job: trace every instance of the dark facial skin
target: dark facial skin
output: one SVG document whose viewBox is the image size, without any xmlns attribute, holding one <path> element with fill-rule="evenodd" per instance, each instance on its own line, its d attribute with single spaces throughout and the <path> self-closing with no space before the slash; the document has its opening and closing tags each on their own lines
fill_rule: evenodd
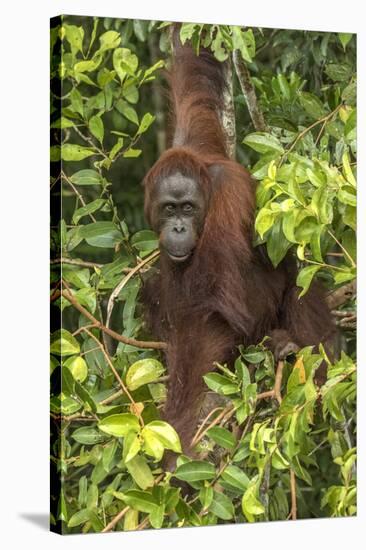
<svg viewBox="0 0 366 550">
<path fill-rule="evenodd" d="M 156 185 L 154 196 L 154 209 L 152 219 L 153 228 L 159 233 L 160 247 L 174 263 L 182 263 L 189 259 L 195 247 L 202 230 L 206 213 L 206 202 L 197 181 L 178 173 L 165 178 Z"/>
</svg>

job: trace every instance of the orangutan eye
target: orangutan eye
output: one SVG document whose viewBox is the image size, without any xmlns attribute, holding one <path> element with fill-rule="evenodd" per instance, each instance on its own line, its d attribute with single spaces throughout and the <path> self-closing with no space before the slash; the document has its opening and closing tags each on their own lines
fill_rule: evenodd
<svg viewBox="0 0 366 550">
<path fill-rule="evenodd" d="M 188 203 L 187 203 L 183 205 L 183 211 L 184 213 L 188 213 L 192 212 L 193 208 L 192 204 Z"/>
<path fill-rule="evenodd" d="M 175 209 L 174 205 L 172 204 L 166 204 L 164 208 L 165 211 L 169 214 L 170 214 L 174 213 Z"/>
</svg>

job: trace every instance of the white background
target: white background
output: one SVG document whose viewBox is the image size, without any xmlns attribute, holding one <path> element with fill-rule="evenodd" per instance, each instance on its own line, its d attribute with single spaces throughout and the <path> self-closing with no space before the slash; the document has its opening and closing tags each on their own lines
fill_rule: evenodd
<svg viewBox="0 0 366 550">
<path fill-rule="evenodd" d="M 0 461 L 0 538 L 3 548 L 37 547 L 41 550 L 55 548 L 83 549 L 127 547 L 134 548 L 218 548 L 267 548 L 296 549 L 325 547 L 335 549 L 360 547 L 359 539 L 365 531 L 366 519 L 365 497 L 366 423 L 364 402 L 366 385 L 365 338 L 365 261 L 362 253 L 365 245 L 365 164 L 365 79 L 365 18 L 362 13 L 362 2 L 343 2 L 336 0 L 265 0 L 247 1 L 221 0 L 214 3 L 208 0 L 89 0 L 30 2 L 8 0 L 1 9 L 0 86 L 1 191 L 0 198 L 0 293 L 1 321 L 0 384 Z M 48 105 L 49 17 L 62 13 L 182 21 L 194 21 L 268 27 L 351 32 L 358 32 L 359 114 L 359 254 L 359 394 L 359 513 L 358 518 L 288 522 L 111 534 L 61 537 L 48 532 L 48 495 L 49 491 L 48 456 L 48 181 L 49 172 L 48 159 L 49 132 L 48 127 Z"/>
</svg>

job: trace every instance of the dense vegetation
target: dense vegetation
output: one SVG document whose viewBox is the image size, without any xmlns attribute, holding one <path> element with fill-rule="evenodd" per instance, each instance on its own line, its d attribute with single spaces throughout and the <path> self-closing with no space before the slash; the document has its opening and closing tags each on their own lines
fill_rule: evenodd
<svg viewBox="0 0 366 550">
<path fill-rule="evenodd" d="M 51 233 L 51 296 L 54 327 L 51 336 L 51 470 L 52 474 L 51 523 L 64 533 L 91 532 L 317 517 L 344 516 L 356 514 L 355 358 L 356 196 L 356 115 L 355 36 L 344 34 L 184 24 L 181 31 L 182 41 L 191 40 L 194 48 L 210 47 L 220 61 L 234 56 L 233 79 L 236 131 L 236 156 L 258 179 L 257 198 L 256 243 L 265 242 L 274 266 L 291 250 L 298 257 L 299 267 L 298 285 L 305 294 L 313 277 L 319 277 L 330 292 L 329 298 L 340 333 L 342 352 L 339 360 L 331 364 L 323 349 L 301 349 L 295 361 L 276 364 L 261 341 L 239 350 L 234 372 L 222 364 L 204 378 L 208 389 L 222 397 L 220 405 L 201 424 L 194 439 L 200 460 L 179 456 L 175 474 L 163 472 L 160 461 L 166 449 L 180 451 L 180 441 L 173 428 L 160 418 L 166 394 L 167 375 L 159 343 L 142 344 L 151 338 L 144 326 L 139 291 L 158 257 L 156 235 L 144 225 L 140 181 L 166 144 L 166 105 L 160 72 L 170 59 L 169 23 L 65 16 L 51 24 L 51 190 L 53 207 Z M 321 388 L 314 384 L 314 373 L 323 359 L 328 363 L 327 381 Z M 191 491 L 182 491 L 175 480 L 185 481 Z"/>
</svg>

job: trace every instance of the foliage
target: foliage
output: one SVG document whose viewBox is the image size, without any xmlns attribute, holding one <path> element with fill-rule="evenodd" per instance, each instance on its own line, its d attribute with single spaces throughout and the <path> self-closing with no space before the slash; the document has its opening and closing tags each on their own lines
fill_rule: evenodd
<svg viewBox="0 0 366 550">
<path fill-rule="evenodd" d="M 167 451 L 181 452 L 178 434 L 162 418 L 167 380 L 163 354 L 157 349 L 139 347 L 139 342 L 150 339 L 144 326 L 139 294 L 143 280 L 157 258 L 157 236 L 144 226 L 133 232 L 127 215 L 120 216 L 119 197 L 129 198 L 134 188 L 130 181 L 144 168 L 145 151 L 150 159 L 158 123 L 151 100 L 154 83 L 169 54 L 169 24 L 65 16 L 51 28 L 51 65 L 52 191 L 55 210 L 51 231 L 52 270 L 51 275 L 55 327 L 51 336 L 51 460 L 53 471 L 52 520 L 64 533 L 136 529 L 286 519 L 354 515 L 356 511 L 355 462 L 355 403 L 356 379 L 354 330 L 347 324 L 342 330 L 344 352 L 338 361 L 331 363 L 322 350 L 305 348 L 279 368 L 264 344 L 255 342 L 247 349 L 240 347 L 233 371 L 222 365 L 204 377 L 208 392 L 221 396 L 222 404 L 195 433 L 196 459 L 180 454 L 175 472 L 163 472 L 161 461 Z M 355 178 L 356 132 L 354 36 L 341 34 L 265 30 L 191 24 L 181 26 L 181 41 L 192 40 L 194 48 L 210 47 L 221 62 L 238 49 L 248 65 L 268 127 L 266 132 L 255 131 L 248 116 L 237 80 L 234 84 L 238 140 L 237 155 L 258 180 L 257 243 L 264 243 L 275 266 L 291 248 L 297 253 L 300 270 L 298 284 L 305 293 L 313 277 L 320 276 L 331 291 L 355 277 Z M 313 377 L 322 360 L 327 362 L 327 382 L 319 389 Z M 354 315 L 354 300 L 337 311 L 342 321 Z M 112 338 L 96 324 L 110 325 L 121 339 Z M 158 44 L 159 59 L 146 54 L 151 44 Z M 63 203 L 62 218 L 58 223 L 60 195 Z M 59 294 L 60 278 L 66 294 Z M 62 313 L 62 328 L 56 325 Z"/>
</svg>

